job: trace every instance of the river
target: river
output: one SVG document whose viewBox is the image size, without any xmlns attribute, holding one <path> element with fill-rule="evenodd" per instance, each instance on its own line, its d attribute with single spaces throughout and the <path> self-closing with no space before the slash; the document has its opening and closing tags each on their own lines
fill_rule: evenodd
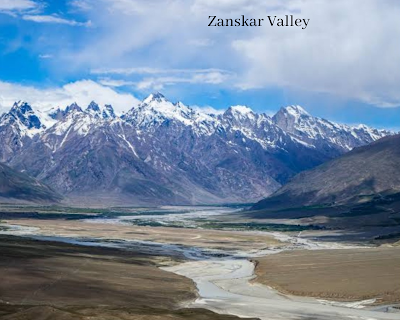
<svg viewBox="0 0 400 320">
<path fill-rule="evenodd" d="M 188 302 L 184 307 L 206 308 L 218 313 L 235 315 L 243 317 L 254 317 L 267 320 L 292 320 L 310 319 L 333 320 L 352 319 L 367 320 L 400 319 L 400 313 L 389 306 L 372 307 L 368 305 L 374 300 L 348 303 L 321 300 L 313 298 L 289 296 L 281 294 L 269 287 L 251 281 L 254 277 L 254 265 L 250 260 L 255 257 L 275 254 L 284 250 L 294 250 L 303 249 L 310 250 L 346 248 L 354 248 L 354 246 L 335 243 L 324 243 L 278 232 L 269 232 L 272 236 L 289 244 L 283 249 L 269 249 L 247 252 L 242 251 L 232 252 L 171 244 L 141 241 L 104 241 L 104 239 L 78 239 L 63 237 L 49 237 L 38 234 L 35 228 L 23 228 L 16 226 L 9 226 L 9 231 L 3 233 L 23 235 L 42 240 L 57 240 L 82 245 L 98 245 L 114 247 L 122 247 L 130 249 L 145 247 L 149 250 L 163 254 L 177 252 L 186 257 L 188 261 L 171 267 L 163 267 L 162 269 L 190 278 L 196 283 L 200 297 L 192 302 Z M 82 223 L 96 222 L 117 224 L 130 223 L 134 220 L 155 221 L 161 222 L 166 225 L 173 224 L 178 220 L 185 225 L 192 225 L 193 220 L 230 212 L 234 213 L 235 209 L 227 208 L 208 208 L 178 215 L 171 210 L 158 215 L 147 215 L 97 220 L 82 220 Z"/>
</svg>

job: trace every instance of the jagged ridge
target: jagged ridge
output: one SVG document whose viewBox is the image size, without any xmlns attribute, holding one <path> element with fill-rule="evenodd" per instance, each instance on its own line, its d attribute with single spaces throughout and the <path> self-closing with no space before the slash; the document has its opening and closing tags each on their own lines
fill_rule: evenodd
<svg viewBox="0 0 400 320">
<path fill-rule="evenodd" d="M 246 106 L 233 106 L 220 115 L 207 114 L 193 109 L 180 102 L 172 103 L 156 92 L 121 116 L 116 115 L 111 105 L 100 106 L 93 102 L 84 110 L 75 103 L 63 109 L 58 108 L 45 112 L 36 112 L 26 103 L 17 103 L 11 111 L 0 117 L 0 136 L 5 143 L 0 148 L 0 160 L 19 170 L 25 170 L 34 176 L 52 185 L 58 191 L 83 201 L 97 201 L 100 197 L 106 201 L 127 203 L 208 203 L 240 201 L 252 202 L 268 195 L 277 189 L 296 173 L 313 167 L 340 155 L 354 147 L 367 144 L 391 133 L 363 127 L 352 127 L 341 125 L 311 116 L 300 107 L 289 107 L 281 109 L 274 117 L 256 113 Z"/>
</svg>

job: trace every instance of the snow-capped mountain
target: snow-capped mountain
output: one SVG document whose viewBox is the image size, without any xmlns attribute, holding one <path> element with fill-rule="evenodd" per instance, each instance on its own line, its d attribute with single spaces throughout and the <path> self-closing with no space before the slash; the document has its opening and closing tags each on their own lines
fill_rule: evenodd
<svg viewBox="0 0 400 320">
<path fill-rule="evenodd" d="M 9 112 L 0 116 L 0 137 L 4 143 L 0 147 L 0 160 L 18 170 L 24 170 L 31 175 L 49 184 L 56 190 L 74 200 L 87 203 L 124 204 L 187 203 L 251 202 L 267 196 L 300 171 L 314 167 L 351 149 L 378 139 L 391 133 L 362 126 L 352 127 L 313 117 L 300 107 L 294 106 L 283 108 L 272 118 L 265 114 L 256 113 L 246 106 L 233 106 L 218 116 L 195 110 L 179 102 L 173 103 L 157 92 L 149 96 L 122 116 L 116 115 L 111 105 L 100 106 L 94 102 L 85 108 L 76 104 L 43 112 L 36 111 L 25 102 L 17 102 Z"/>
<path fill-rule="evenodd" d="M 9 113 L 3 115 L 0 119 L 0 124 L 13 126 L 14 129 L 19 131 L 22 136 L 28 135 L 28 136 L 32 137 L 38 133 L 43 129 L 45 129 L 38 117 L 33 110 L 30 105 L 23 101 L 19 101 L 14 104 Z"/>
<path fill-rule="evenodd" d="M 373 129 L 364 125 L 360 125 L 355 127 L 339 124 L 323 119 L 312 116 L 300 106 L 289 106 L 285 108 L 281 108 L 273 118 L 274 123 L 293 136 L 311 145 L 320 146 L 328 146 L 335 151 L 344 152 L 352 150 L 354 147 L 358 147 L 372 142 L 385 136 L 390 134 L 389 131 Z"/>
<path fill-rule="evenodd" d="M 138 107 L 132 109 L 126 114 L 122 118 L 136 127 L 140 129 L 149 130 L 156 128 L 166 122 L 170 121 L 174 121 L 183 125 L 192 127 L 197 134 L 208 134 L 212 132 L 216 124 L 215 117 L 207 114 L 198 112 L 180 102 L 175 103 L 175 104 L 169 101 L 160 93 L 152 94 L 141 102 Z"/>
</svg>

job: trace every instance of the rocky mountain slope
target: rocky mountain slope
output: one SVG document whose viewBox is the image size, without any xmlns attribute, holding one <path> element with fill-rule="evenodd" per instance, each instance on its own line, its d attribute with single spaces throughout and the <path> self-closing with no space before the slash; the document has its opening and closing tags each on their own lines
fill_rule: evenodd
<svg viewBox="0 0 400 320">
<path fill-rule="evenodd" d="M 300 173 L 270 197 L 256 204 L 253 209 L 266 209 L 294 207 L 316 205 L 324 205 L 335 206 L 345 204 L 356 204 L 371 201 L 377 198 L 393 195 L 400 192 L 400 135 L 394 135 L 381 139 L 366 146 L 357 148 L 342 156 L 319 166 L 314 169 Z"/>
<path fill-rule="evenodd" d="M 390 133 L 384 131 L 370 128 L 364 125 L 360 125 L 355 127 L 335 123 L 324 119 L 313 117 L 300 106 L 291 106 L 286 108 L 282 108 L 273 118 L 274 123 L 280 127 L 281 129 L 304 142 L 311 144 L 327 153 L 335 156 L 371 142 L 381 138 Z"/>
<path fill-rule="evenodd" d="M 56 202 L 60 201 L 62 197 L 46 185 L 31 177 L 23 173 L 18 172 L 5 165 L 0 163 L 0 201 L 17 200 L 21 200 L 35 202 Z"/>
<path fill-rule="evenodd" d="M 391 133 L 364 127 L 349 127 L 313 117 L 298 106 L 284 107 L 272 118 L 264 114 L 258 114 L 244 106 L 231 107 L 219 116 L 194 110 L 180 102 L 172 103 L 158 93 L 150 96 L 121 116 L 116 115 L 111 105 L 100 106 L 93 102 L 86 108 L 73 104 L 64 109 L 57 108 L 44 112 L 36 111 L 26 102 L 17 102 L 9 112 L 0 116 L 0 137 L 3 143 L 0 147 L 0 160 L 20 171 L 24 170 L 73 200 L 86 203 L 129 204 L 178 204 L 240 202 L 254 202 L 274 192 L 298 172 L 309 169 L 338 156 L 358 146 L 367 144 Z"/>
</svg>

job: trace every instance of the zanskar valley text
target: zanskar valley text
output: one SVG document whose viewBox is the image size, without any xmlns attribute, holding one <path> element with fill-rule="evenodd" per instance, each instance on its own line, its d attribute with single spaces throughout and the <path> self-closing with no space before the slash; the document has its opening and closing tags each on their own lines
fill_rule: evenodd
<svg viewBox="0 0 400 320">
<path fill-rule="evenodd" d="M 243 15 L 239 18 L 219 18 L 216 16 L 209 16 L 209 21 L 208 26 L 213 27 L 220 27 L 229 26 L 238 27 L 242 26 L 255 27 L 262 27 L 264 22 L 271 26 L 286 27 L 301 27 L 302 29 L 306 29 L 309 23 L 310 19 L 299 18 L 295 18 L 294 15 L 286 15 L 280 18 L 276 16 L 267 16 L 267 19 L 245 18 L 245 15 Z"/>
</svg>

